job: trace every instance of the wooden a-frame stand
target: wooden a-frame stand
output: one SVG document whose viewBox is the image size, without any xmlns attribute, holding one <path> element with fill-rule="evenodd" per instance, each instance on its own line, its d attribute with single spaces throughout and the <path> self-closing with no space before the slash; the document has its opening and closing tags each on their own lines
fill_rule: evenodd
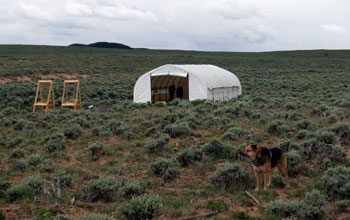
<svg viewBox="0 0 350 220">
<path fill-rule="evenodd" d="M 42 107 L 42 111 L 44 111 L 44 106 L 45 108 L 45 113 L 47 113 L 50 109 L 50 111 L 54 111 L 56 110 L 55 105 L 55 101 L 53 85 L 53 81 L 51 80 L 39 80 L 38 83 L 36 93 L 35 100 L 33 108 L 33 112 L 35 112 L 37 106 L 41 106 Z M 48 84 L 50 85 L 47 99 L 43 99 L 42 92 L 42 84 Z M 40 96 L 40 100 L 38 100 L 38 96 Z M 52 108 L 49 108 L 50 107 Z"/>
<path fill-rule="evenodd" d="M 79 111 L 82 107 L 81 96 L 80 85 L 80 81 L 78 80 L 65 80 L 64 83 L 63 93 L 62 100 L 62 107 L 73 107 L 73 110 L 71 111 Z M 75 99 L 69 99 L 68 92 L 68 84 L 71 84 L 69 83 L 73 83 L 77 85 Z"/>
</svg>

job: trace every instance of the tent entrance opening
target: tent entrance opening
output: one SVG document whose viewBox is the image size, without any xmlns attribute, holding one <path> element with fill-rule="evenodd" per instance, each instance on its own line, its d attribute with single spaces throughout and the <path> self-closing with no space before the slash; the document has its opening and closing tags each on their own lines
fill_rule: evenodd
<svg viewBox="0 0 350 220">
<path fill-rule="evenodd" d="M 159 76 L 152 76 L 151 79 L 151 85 L 152 103 L 159 101 L 164 101 L 168 102 L 176 98 L 185 99 L 189 100 L 189 92 L 188 75 L 185 77 L 176 76 L 168 75 L 163 75 Z"/>
</svg>

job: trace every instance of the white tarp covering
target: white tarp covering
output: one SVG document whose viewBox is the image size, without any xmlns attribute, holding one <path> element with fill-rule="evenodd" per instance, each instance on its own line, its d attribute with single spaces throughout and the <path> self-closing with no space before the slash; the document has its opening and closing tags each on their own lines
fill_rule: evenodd
<svg viewBox="0 0 350 220">
<path fill-rule="evenodd" d="M 150 71 L 141 76 L 137 81 L 134 88 L 134 102 L 142 103 L 151 102 L 152 96 L 152 91 L 157 85 L 157 89 L 166 90 L 170 85 L 181 81 L 183 83 L 188 81 L 188 85 L 185 86 L 187 96 L 190 101 L 198 99 L 223 100 L 227 100 L 238 96 L 242 94 L 241 84 L 238 78 L 233 73 L 213 65 L 174 65 L 168 64 Z M 158 82 L 152 82 L 151 79 L 156 79 L 156 77 L 163 79 Z M 178 80 L 178 78 L 185 78 L 189 80 Z"/>
</svg>

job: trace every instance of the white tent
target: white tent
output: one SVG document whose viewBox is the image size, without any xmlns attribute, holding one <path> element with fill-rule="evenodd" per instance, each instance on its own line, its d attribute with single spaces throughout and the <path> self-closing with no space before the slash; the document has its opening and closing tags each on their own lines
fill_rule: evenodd
<svg viewBox="0 0 350 220">
<path fill-rule="evenodd" d="M 134 88 L 134 102 L 140 103 L 158 101 L 169 101 L 170 97 L 169 92 L 169 86 L 174 85 L 176 89 L 182 87 L 183 91 L 183 99 L 194 100 L 198 99 L 221 100 L 227 100 L 238 96 L 242 94 L 241 84 L 238 78 L 233 73 L 213 65 L 173 65 L 169 64 L 161 66 L 142 75 L 137 81 Z"/>
</svg>

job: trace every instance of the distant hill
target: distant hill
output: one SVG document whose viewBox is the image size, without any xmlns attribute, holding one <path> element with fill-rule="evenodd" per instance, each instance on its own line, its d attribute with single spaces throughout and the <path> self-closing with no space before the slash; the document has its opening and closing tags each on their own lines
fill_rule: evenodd
<svg viewBox="0 0 350 220">
<path fill-rule="evenodd" d="M 118 43 L 102 42 L 95 42 L 97 43 L 87 44 L 81 44 L 77 43 L 69 45 L 71 47 L 90 47 L 101 48 L 105 48 L 122 49 L 134 49 L 126 45 Z"/>
</svg>

